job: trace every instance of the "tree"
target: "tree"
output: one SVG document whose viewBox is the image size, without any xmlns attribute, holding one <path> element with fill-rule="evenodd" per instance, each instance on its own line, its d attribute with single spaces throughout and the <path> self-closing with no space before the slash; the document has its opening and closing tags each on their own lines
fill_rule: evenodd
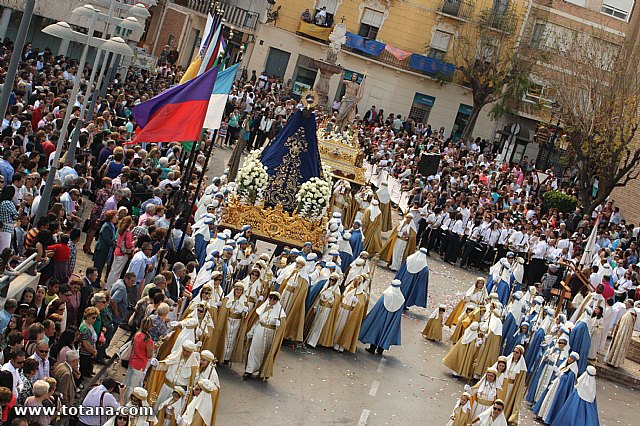
<svg viewBox="0 0 640 426">
<path fill-rule="evenodd" d="M 489 104 L 494 104 L 490 113 L 494 120 L 509 110 L 503 101 L 513 98 L 522 98 L 529 85 L 529 64 L 519 59 L 517 53 L 518 40 L 515 33 L 518 17 L 512 8 L 496 10 L 495 5 L 493 9 L 482 12 L 476 25 L 470 26 L 458 38 L 453 47 L 453 55 L 464 84 L 472 90 L 473 105 L 469 118 L 460 138 L 469 144 L 478 118 L 482 109 Z"/>
<path fill-rule="evenodd" d="M 640 175 L 640 146 L 637 140 L 640 121 L 640 70 L 637 65 L 640 60 L 640 48 L 631 42 L 616 44 L 603 38 L 602 34 L 575 33 L 562 45 L 566 48 L 556 50 L 553 62 L 554 67 L 545 67 L 546 73 L 545 79 L 553 89 L 555 95 L 554 114 L 559 120 L 569 147 L 568 154 L 577 172 L 577 196 L 588 215 L 610 195 L 614 188 L 624 186 Z M 595 178 L 598 182 L 598 190 L 594 197 L 593 191 Z"/>
</svg>

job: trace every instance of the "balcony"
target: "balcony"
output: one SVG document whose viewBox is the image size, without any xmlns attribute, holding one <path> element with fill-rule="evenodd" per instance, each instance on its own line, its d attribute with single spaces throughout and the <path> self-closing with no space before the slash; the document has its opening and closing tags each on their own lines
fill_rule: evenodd
<svg viewBox="0 0 640 426">
<path fill-rule="evenodd" d="M 332 31 L 333 31 L 333 27 L 329 27 L 319 26 L 312 23 L 308 23 L 300 20 L 298 28 L 296 33 L 301 36 L 327 44 L 329 43 L 329 37 Z"/>
<path fill-rule="evenodd" d="M 235 6 L 227 4 L 223 1 L 222 6 L 224 13 L 223 19 L 224 18 L 228 26 L 231 26 L 245 32 L 251 32 L 256 29 L 259 21 L 259 13 L 254 12 Z M 211 7 L 211 2 L 208 0 L 175 0 L 176 4 L 183 6 L 192 10 L 206 15 Z"/>
<path fill-rule="evenodd" d="M 436 59 L 428 58 L 428 60 L 432 61 L 436 66 L 433 67 L 434 71 L 429 72 L 416 69 L 410 66 L 411 57 L 403 60 L 398 59 L 386 50 L 383 50 L 378 56 L 374 56 L 350 47 L 346 46 L 342 46 L 342 50 L 349 52 L 367 59 L 408 71 L 433 77 L 442 78 L 440 79 L 450 81 L 453 77 L 453 72 L 442 71 L 442 68 L 451 67 L 451 64 Z"/>
<path fill-rule="evenodd" d="M 239 7 L 226 4 L 223 4 L 224 16 L 226 23 L 242 31 L 249 32 L 256 30 L 259 20 L 259 14 Z"/>
<path fill-rule="evenodd" d="M 472 16 L 475 4 L 469 0 L 443 0 L 441 4 L 438 6 L 437 13 L 443 15 L 457 19 L 463 21 L 468 21 Z"/>
<path fill-rule="evenodd" d="M 480 21 L 481 26 L 501 32 L 509 34 L 514 32 L 518 21 L 516 12 L 514 8 L 510 7 L 505 10 L 500 10 L 493 8 L 483 11 Z"/>
</svg>

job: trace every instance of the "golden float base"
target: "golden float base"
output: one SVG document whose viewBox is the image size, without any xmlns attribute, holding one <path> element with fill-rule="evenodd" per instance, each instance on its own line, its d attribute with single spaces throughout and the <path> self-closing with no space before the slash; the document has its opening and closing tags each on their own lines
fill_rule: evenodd
<svg viewBox="0 0 640 426">
<path fill-rule="evenodd" d="M 302 247 L 305 242 L 311 242 L 317 250 L 325 244 L 325 230 L 327 221 L 326 217 L 319 221 L 310 220 L 288 212 L 284 211 L 281 204 L 271 207 L 265 207 L 263 203 L 256 205 L 245 204 L 236 199 L 231 199 L 228 204 L 223 210 L 221 226 L 238 231 L 245 225 L 250 225 L 255 236 L 270 242 L 279 243 L 297 247 Z"/>
</svg>

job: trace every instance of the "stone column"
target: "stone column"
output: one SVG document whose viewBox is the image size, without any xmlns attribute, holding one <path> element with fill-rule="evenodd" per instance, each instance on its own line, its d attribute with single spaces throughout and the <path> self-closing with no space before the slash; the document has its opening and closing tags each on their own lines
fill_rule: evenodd
<svg viewBox="0 0 640 426">
<path fill-rule="evenodd" d="M 0 19 L 0 41 L 4 40 L 4 39 L 6 35 L 12 14 L 12 9 L 7 7 L 4 7 Z"/>
</svg>

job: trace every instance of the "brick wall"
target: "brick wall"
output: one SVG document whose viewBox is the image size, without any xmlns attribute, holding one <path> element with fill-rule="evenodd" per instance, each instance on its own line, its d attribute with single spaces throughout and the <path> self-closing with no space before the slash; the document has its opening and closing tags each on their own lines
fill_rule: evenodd
<svg viewBox="0 0 640 426">
<path fill-rule="evenodd" d="M 619 207 L 623 218 L 629 223 L 637 225 L 640 223 L 640 180 L 637 179 L 630 182 L 626 187 L 620 188 L 616 188 L 611 194 L 610 198 L 615 201 L 614 205 Z"/>
<path fill-rule="evenodd" d="M 158 42 L 154 51 L 152 54 L 159 57 L 162 51 L 169 42 L 169 39 L 172 38 L 171 50 L 176 49 L 184 26 L 187 15 L 177 10 L 171 8 L 167 8 L 163 21 L 159 30 L 160 34 L 158 38 Z"/>
</svg>

